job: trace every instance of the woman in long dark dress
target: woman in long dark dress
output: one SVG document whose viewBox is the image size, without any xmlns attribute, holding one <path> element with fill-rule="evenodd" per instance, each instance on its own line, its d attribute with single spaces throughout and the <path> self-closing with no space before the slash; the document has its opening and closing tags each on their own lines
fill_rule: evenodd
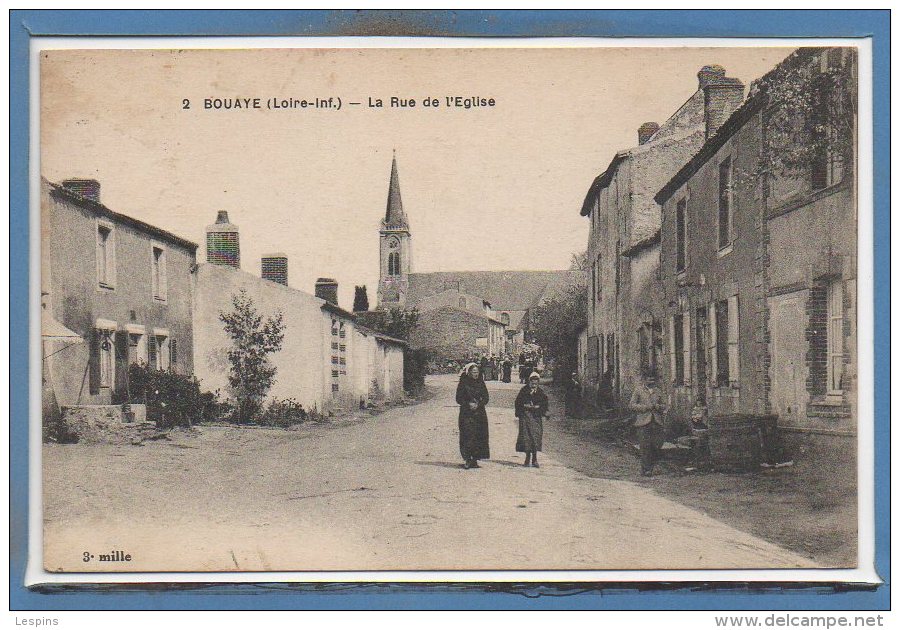
<svg viewBox="0 0 900 630">
<path fill-rule="evenodd" d="M 479 468 L 478 459 L 490 459 L 489 446 L 488 422 L 485 408 L 489 399 L 487 387 L 482 379 L 479 366 L 474 363 L 469 363 L 462 371 L 456 393 L 456 401 L 460 405 L 459 420 L 459 440 L 460 452 L 464 460 L 466 469 Z"/>
<path fill-rule="evenodd" d="M 519 421 L 519 429 L 516 444 L 516 451 L 525 453 L 526 457 L 524 465 L 538 468 L 537 452 L 542 450 L 542 438 L 543 418 L 548 414 L 549 401 L 547 395 L 539 386 L 540 376 L 535 372 L 529 376 L 528 383 L 520 390 L 515 402 L 515 414 Z"/>
</svg>

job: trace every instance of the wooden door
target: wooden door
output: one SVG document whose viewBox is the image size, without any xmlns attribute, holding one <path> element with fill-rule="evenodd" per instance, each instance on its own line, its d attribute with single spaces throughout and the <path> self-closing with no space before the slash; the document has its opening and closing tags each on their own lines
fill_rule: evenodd
<svg viewBox="0 0 900 630">
<path fill-rule="evenodd" d="M 779 424 L 786 426 L 803 426 L 806 422 L 806 406 L 808 398 L 806 387 L 807 368 L 805 363 L 806 345 L 806 315 L 805 311 L 806 291 L 769 298 L 770 318 L 770 401 L 773 413 L 779 415 Z"/>
</svg>

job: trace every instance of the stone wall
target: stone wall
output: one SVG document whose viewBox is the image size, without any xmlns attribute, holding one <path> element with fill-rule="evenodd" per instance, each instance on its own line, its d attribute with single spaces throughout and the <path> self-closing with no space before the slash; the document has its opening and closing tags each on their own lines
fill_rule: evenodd
<svg viewBox="0 0 900 630">
<path fill-rule="evenodd" d="M 459 359 L 469 355 L 487 353 L 489 348 L 477 346 L 477 338 L 487 338 L 489 334 L 488 321 L 486 317 L 475 315 L 449 306 L 420 314 L 419 323 L 411 335 L 410 344 L 413 348 L 427 349 L 440 358 Z"/>
</svg>

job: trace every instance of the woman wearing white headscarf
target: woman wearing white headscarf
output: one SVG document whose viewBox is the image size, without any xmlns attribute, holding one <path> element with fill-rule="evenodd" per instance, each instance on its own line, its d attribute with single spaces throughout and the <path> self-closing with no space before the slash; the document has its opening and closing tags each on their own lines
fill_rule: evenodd
<svg viewBox="0 0 900 630">
<path fill-rule="evenodd" d="M 456 401 L 460 405 L 459 420 L 459 440 L 460 452 L 464 460 L 466 469 L 479 468 L 478 459 L 490 459 L 489 446 L 488 422 L 485 408 L 489 399 L 487 387 L 481 377 L 479 365 L 470 362 L 461 372 L 456 394 Z"/>
<path fill-rule="evenodd" d="M 537 456 L 537 452 L 542 450 L 542 436 L 543 418 L 547 415 L 549 404 L 548 395 L 539 387 L 540 375 L 536 372 L 532 372 L 528 379 L 528 384 L 521 389 L 515 401 L 515 414 L 519 421 L 519 429 L 516 444 L 516 451 L 525 453 L 525 466 L 539 467 Z"/>
</svg>

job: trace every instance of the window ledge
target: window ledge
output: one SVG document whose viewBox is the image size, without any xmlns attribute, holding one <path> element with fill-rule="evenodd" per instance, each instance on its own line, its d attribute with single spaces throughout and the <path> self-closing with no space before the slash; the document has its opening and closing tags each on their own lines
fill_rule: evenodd
<svg viewBox="0 0 900 630">
<path fill-rule="evenodd" d="M 781 200 L 767 211 L 766 219 L 772 219 L 813 203 L 818 200 L 831 195 L 845 190 L 851 188 L 851 178 L 845 176 L 842 181 L 827 187 L 820 189 L 796 193 L 785 199 Z"/>
<path fill-rule="evenodd" d="M 729 254 L 733 251 L 733 247 L 734 243 L 733 242 L 722 248 L 718 249 L 717 253 L 717 257 L 721 258 Z"/>
<path fill-rule="evenodd" d="M 839 392 L 830 392 L 823 397 L 810 401 L 813 404 L 821 406 L 841 407 L 844 406 L 843 395 L 843 391 Z"/>
<path fill-rule="evenodd" d="M 712 388 L 712 390 L 716 396 L 723 397 L 739 397 L 740 393 L 740 388 L 735 386 L 728 385 L 722 386 L 721 385 Z"/>
</svg>

